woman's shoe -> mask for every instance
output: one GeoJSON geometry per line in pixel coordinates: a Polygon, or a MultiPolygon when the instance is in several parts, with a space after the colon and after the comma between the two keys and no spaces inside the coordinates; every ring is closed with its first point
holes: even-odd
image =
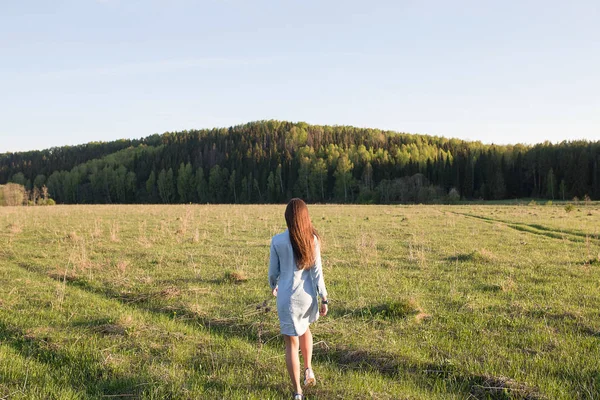
{"type": "Polygon", "coordinates": [[[296,393],[295,395],[294,393],[294,400],[305,400],[305,398],[303,394],[296,393]]]}
{"type": "Polygon", "coordinates": [[[305,376],[304,385],[307,386],[314,386],[316,383],[316,379],[313,370],[310,368],[306,368],[305,372],[305,376]]]}

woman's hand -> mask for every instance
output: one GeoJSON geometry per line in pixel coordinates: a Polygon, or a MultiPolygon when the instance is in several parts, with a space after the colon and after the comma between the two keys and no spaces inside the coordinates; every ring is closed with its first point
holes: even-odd
{"type": "Polygon", "coordinates": [[[278,290],[278,286],[276,286],[275,289],[274,288],[272,292],[273,296],[275,296],[276,298],[278,290]]]}
{"type": "Polygon", "coordinates": [[[326,304],[321,304],[320,307],[320,316],[326,316],[328,311],[328,305],[326,304]]]}

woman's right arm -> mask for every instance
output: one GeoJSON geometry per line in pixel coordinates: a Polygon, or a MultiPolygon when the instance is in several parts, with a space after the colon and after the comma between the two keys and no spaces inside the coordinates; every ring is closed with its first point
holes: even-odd
{"type": "Polygon", "coordinates": [[[316,253],[315,264],[313,268],[311,268],[312,276],[316,284],[318,294],[322,300],[327,300],[327,292],[324,280],[322,268],[322,263],[320,249],[320,244],[318,240],[316,242],[316,253]]]}
{"type": "Polygon", "coordinates": [[[273,241],[272,239],[270,249],[270,258],[268,278],[269,278],[269,283],[272,290],[276,288],[280,274],[280,267],[279,258],[274,245],[273,241]]]}

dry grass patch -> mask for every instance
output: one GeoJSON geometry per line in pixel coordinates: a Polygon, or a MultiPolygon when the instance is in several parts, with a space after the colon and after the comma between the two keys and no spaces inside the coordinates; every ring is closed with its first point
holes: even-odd
{"type": "Polygon", "coordinates": [[[75,272],[67,270],[61,271],[57,269],[48,272],[48,277],[55,280],[60,281],[72,282],[76,281],[80,278],[79,277],[75,272]]]}
{"type": "Polygon", "coordinates": [[[432,319],[432,315],[429,314],[422,311],[415,315],[415,321],[419,323],[428,321],[432,319]]]}
{"type": "Polygon", "coordinates": [[[189,311],[194,315],[200,318],[204,318],[204,317],[208,316],[208,312],[206,310],[202,305],[198,304],[193,304],[189,306],[189,311]]]}
{"type": "Polygon", "coordinates": [[[483,264],[491,263],[498,260],[497,259],[496,255],[492,252],[484,248],[476,250],[469,253],[465,253],[459,254],[454,257],[449,257],[448,260],[455,260],[460,262],[464,262],[485,263],[483,264]]]}
{"type": "Polygon", "coordinates": [[[165,298],[168,299],[176,297],[180,295],[181,294],[181,290],[179,288],[175,287],[168,287],[159,292],[159,297],[165,298]]]}
{"type": "Polygon", "coordinates": [[[35,343],[38,348],[42,349],[46,349],[51,351],[55,351],[60,348],[59,344],[54,341],[51,335],[51,329],[48,327],[37,327],[28,329],[24,332],[23,339],[26,341],[35,343]]]}
{"type": "Polygon", "coordinates": [[[121,260],[117,262],[115,266],[119,273],[124,274],[127,270],[130,265],[130,262],[127,260],[121,260]]]}
{"type": "Polygon", "coordinates": [[[116,335],[125,336],[127,333],[127,329],[124,327],[120,325],[116,324],[103,324],[91,329],[95,332],[105,335],[116,335]]]}
{"type": "Polygon", "coordinates": [[[80,240],[80,238],[76,232],[75,231],[71,231],[73,232],[68,233],[66,237],[68,239],[74,242],[76,242],[80,240]]]}
{"type": "Polygon", "coordinates": [[[138,230],[139,230],[138,242],[142,247],[147,248],[151,247],[152,244],[147,235],[147,222],[144,220],[139,226],[138,230]]]}
{"type": "Polygon", "coordinates": [[[200,235],[199,230],[197,227],[194,233],[194,236],[193,236],[191,241],[194,243],[198,243],[200,239],[200,235]]]}
{"type": "Polygon", "coordinates": [[[410,233],[411,237],[408,243],[408,257],[409,261],[414,262],[418,264],[421,269],[427,267],[427,252],[431,251],[431,248],[429,246],[429,242],[425,239],[424,235],[417,236],[415,233],[410,233]]]}
{"type": "Polygon", "coordinates": [[[181,290],[176,287],[169,287],[162,290],[150,292],[133,292],[128,290],[120,292],[116,297],[120,300],[126,303],[145,303],[153,300],[160,299],[169,299],[177,297],[181,294],[181,290]]]}
{"type": "MultiPolygon", "coordinates": [[[[346,349],[342,347],[336,351],[337,360],[336,361],[339,365],[353,369],[368,369],[375,370],[381,373],[396,373],[401,365],[400,361],[390,354],[388,354],[378,351],[368,351],[361,349],[346,349]]],[[[325,353],[329,353],[331,351],[326,349],[325,353]]]]}
{"type": "Polygon", "coordinates": [[[103,335],[125,336],[129,336],[130,332],[136,330],[137,326],[131,314],[123,314],[115,321],[112,319],[103,319],[88,321],[82,321],[80,324],[89,328],[91,332],[103,335]]]}
{"type": "Polygon", "coordinates": [[[423,314],[420,319],[424,319],[425,314],[421,308],[414,299],[402,299],[376,305],[369,308],[368,310],[371,315],[375,317],[379,317],[385,319],[397,319],[406,318],[409,316],[423,314]]]}
{"type": "Polygon", "coordinates": [[[516,282],[511,278],[513,277],[508,277],[500,284],[501,290],[504,292],[512,292],[516,290],[517,286],[516,282]]]}
{"type": "Polygon", "coordinates": [[[473,385],[470,393],[478,399],[489,399],[493,400],[498,399],[542,400],[547,398],[541,394],[538,389],[516,381],[512,379],[500,376],[497,377],[484,375],[477,377],[482,380],[482,384],[473,385]]]}
{"type": "Polygon", "coordinates": [[[98,238],[102,236],[101,221],[100,219],[95,219],[93,228],[92,229],[90,233],[90,236],[94,239],[98,238]]]}
{"type": "Polygon", "coordinates": [[[372,250],[376,249],[376,240],[374,236],[363,232],[360,236],[357,241],[356,247],[359,252],[361,252],[365,250],[372,250]]]}
{"type": "Polygon", "coordinates": [[[92,263],[89,258],[87,248],[84,240],[78,240],[76,244],[71,251],[69,257],[69,261],[74,269],[82,271],[87,269],[91,267],[92,263]]]}
{"type": "Polygon", "coordinates": [[[489,250],[488,250],[484,248],[477,250],[475,253],[475,258],[477,261],[486,262],[492,262],[496,260],[497,258],[495,254],[489,250]]]}
{"type": "Polygon", "coordinates": [[[136,278],[140,283],[148,285],[154,282],[154,278],[151,276],[145,275],[147,276],[137,276],[136,278]]]}
{"type": "Polygon", "coordinates": [[[360,260],[363,265],[367,265],[372,261],[377,264],[378,253],[377,252],[377,241],[374,235],[363,233],[357,238],[356,249],[357,253],[359,254],[360,260]]]}
{"type": "Polygon", "coordinates": [[[224,275],[224,281],[231,283],[236,283],[236,284],[244,282],[248,280],[248,278],[245,272],[241,271],[226,271],[224,275]]]}
{"type": "Polygon", "coordinates": [[[23,338],[29,341],[39,341],[50,342],[50,333],[51,331],[49,327],[37,327],[35,328],[31,328],[26,330],[23,338]]]}
{"type": "Polygon", "coordinates": [[[22,228],[20,224],[14,223],[9,223],[7,226],[6,230],[12,234],[17,234],[22,232],[22,228]]]}
{"type": "Polygon", "coordinates": [[[110,240],[113,242],[118,242],[120,241],[118,236],[119,232],[119,226],[118,222],[114,221],[111,226],[110,229],[110,240]]]}
{"type": "MultiPolygon", "coordinates": [[[[102,363],[102,365],[113,371],[121,371],[126,368],[128,363],[127,358],[121,355],[109,353],[104,356],[102,363]]],[[[120,395],[125,398],[134,396],[133,394],[120,395]]]]}

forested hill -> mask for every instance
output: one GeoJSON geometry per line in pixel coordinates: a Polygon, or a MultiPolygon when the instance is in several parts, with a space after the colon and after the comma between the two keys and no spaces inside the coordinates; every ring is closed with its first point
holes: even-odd
{"type": "Polygon", "coordinates": [[[294,195],[312,202],[429,202],[458,197],[492,199],[539,197],[555,199],[585,198],[600,199],[600,142],[576,141],[557,144],[545,143],[532,146],[517,145],[499,146],[438,137],[341,126],[321,126],[270,120],[220,129],[187,131],[154,135],[143,139],[60,147],[41,151],[0,154],[0,183],[13,182],[25,185],[28,190],[47,186],[50,196],[60,203],[186,203],[190,202],[239,203],[283,202],[294,195]]]}

